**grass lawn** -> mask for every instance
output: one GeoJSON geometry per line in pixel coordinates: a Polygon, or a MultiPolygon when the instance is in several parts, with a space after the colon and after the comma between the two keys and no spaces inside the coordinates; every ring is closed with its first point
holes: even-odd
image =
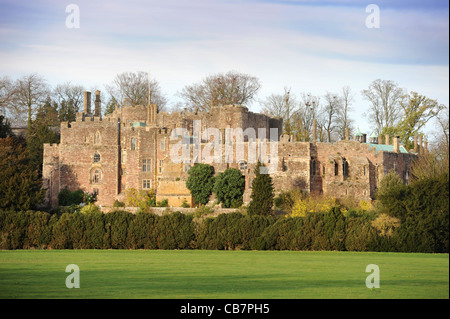
{"type": "Polygon", "coordinates": [[[417,254],[350,252],[243,251],[210,251],[194,250],[172,251],[146,250],[24,250],[20,251],[0,251],[0,298],[168,298],[172,299],[185,298],[219,298],[230,299],[260,298],[271,299],[338,298],[449,298],[449,254],[417,254]],[[80,289],[66,289],[65,281],[68,274],[65,270],[68,264],[77,264],[80,270],[80,289]],[[380,288],[368,289],[365,284],[368,275],[365,271],[367,264],[377,264],[380,270],[380,288]]]}

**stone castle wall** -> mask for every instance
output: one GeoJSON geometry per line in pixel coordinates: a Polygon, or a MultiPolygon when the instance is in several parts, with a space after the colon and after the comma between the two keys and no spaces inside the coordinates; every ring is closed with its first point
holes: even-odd
{"type": "MultiPolygon", "coordinates": [[[[277,128],[277,157],[270,159],[273,164],[277,161],[276,170],[272,175],[275,192],[291,189],[300,189],[313,194],[326,194],[340,197],[349,196],[359,199],[372,200],[375,196],[377,187],[382,177],[393,169],[408,182],[410,167],[415,154],[377,149],[376,145],[347,140],[334,143],[297,142],[293,136],[282,136],[282,120],[251,112],[244,106],[230,106],[212,107],[210,112],[157,112],[156,105],[144,106],[125,106],[102,118],[85,112],[77,114],[77,121],[70,123],[61,123],[61,142],[57,145],[44,144],[43,184],[47,191],[47,202],[53,206],[57,205],[57,194],[64,188],[98,192],[98,204],[109,206],[117,199],[123,200],[127,189],[156,189],[157,200],[168,199],[170,205],[179,206],[184,201],[193,205],[189,190],[185,186],[189,167],[195,163],[195,146],[190,144],[188,162],[175,163],[170,152],[176,149],[180,139],[171,139],[171,132],[177,128],[185,128],[192,142],[195,137],[194,123],[201,123],[197,129],[218,128],[222,136],[227,128],[254,128],[258,139],[270,138],[270,128],[277,128]]],[[[228,161],[225,157],[227,147],[224,136],[214,144],[221,150],[220,162],[213,162],[216,174],[230,167],[240,169],[246,179],[245,202],[249,202],[256,158],[249,157],[254,144],[246,138],[242,145],[244,158],[238,157],[236,149],[240,144],[234,144],[232,156],[228,161]]],[[[198,139],[203,154],[214,154],[208,139],[198,139]]],[[[270,155],[270,148],[267,143],[263,153],[270,155]]],[[[204,163],[204,158],[196,158],[204,163]]]]}

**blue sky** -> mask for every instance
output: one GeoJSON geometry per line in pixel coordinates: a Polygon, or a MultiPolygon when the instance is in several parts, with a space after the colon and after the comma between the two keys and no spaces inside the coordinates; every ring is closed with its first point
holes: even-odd
{"type": "MultiPolygon", "coordinates": [[[[285,86],[290,87],[293,94],[310,93],[323,96],[327,91],[337,92],[344,86],[350,86],[355,96],[353,116],[362,130],[371,133],[372,123],[361,115],[368,109],[368,102],[363,100],[360,93],[375,79],[393,80],[409,91],[416,91],[449,106],[449,9],[447,1],[314,1],[224,0],[106,1],[71,1],[44,0],[32,1],[0,0],[0,74],[16,78],[24,74],[34,72],[42,74],[52,85],[66,81],[104,90],[103,85],[109,83],[117,73],[128,71],[150,71],[172,104],[180,100],[176,95],[184,86],[198,81],[209,74],[234,70],[254,75],[261,80],[263,86],[257,98],[263,99],[272,93],[282,93],[285,86]],[[72,3],[80,8],[80,29],[66,28],[66,6],[72,3]],[[380,8],[380,28],[366,28],[365,21],[368,15],[366,8],[371,2],[380,8]]],[[[259,103],[250,105],[251,111],[260,111],[259,103]]],[[[431,133],[433,122],[427,128],[431,133]]]]}

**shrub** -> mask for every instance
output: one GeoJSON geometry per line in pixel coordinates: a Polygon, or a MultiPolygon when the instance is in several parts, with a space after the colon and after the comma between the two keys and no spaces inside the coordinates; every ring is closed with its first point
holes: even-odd
{"type": "Polygon", "coordinates": [[[80,212],[84,214],[94,213],[98,213],[102,211],[101,210],[99,207],[92,203],[90,203],[86,205],[82,207],[81,206],[80,212]]]}
{"type": "Polygon", "coordinates": [[[359,217],[346,217],[345,242],[345,249],[348,251],[369,251],[376,250],[376,244],[377,236],[376,231],[366,219],[359,217]]]}
{"type": "Polygon", "coordinates": [[[380,236],[384,236],[391,237],[395,229],[396,229],[400,227],[400,221],[398,218],[392,217],[388,215],[383,213],[384,214],[379,215],[376,219],[371,222],[371,224],[378,232],[380,236]]]}
{"type": "Polygon", "coordinates": [[[214,209],[212,207],[205,205],[201,205],[196,209],[194,213],[194,217],[197,218],[208,215],[214,213],[214,209]]]}
{"type": "Polygon", "coordinates": [[[85,223],[86,249],[107,249],[111,246],[103,242],[106,236],[105,219],[105,214],[98,209],[90,209],[84,213],[83,211],[85,223]]]}
{"type": "MultiPolygon", "coordinates": [[[[70,232],[71,230],[71,222],[70,218],[71,214],[67,213],[63,213],[60,217],[55,220],[52,228],[52,240],[50,244],[51,248],[56,249],[69,249],[73,248],[70,232]]],[[[51,218],[56,217],[56,214],[51,218]]]]}
{"type": "Polygon", "coordinates": [[[248,213],[251,215],[270,215],[272,211],[274,196],[274,190],[271,176],[266,172],[260,172],[266,170],[266,167],[258,161],[258,162],[254,170],[255,178],[253,179],[252,186],[251,200],[248,207],[248,213]]]}
{"type": "Polygon", "coordinates": [[[156,206],[159,207],[166,207],[170,206],[168,204],[168,200],[166,199],[162,199],[164,200],[158,201],[156,206]]]}
{"type": "Polygon", "coordinates": [[[158,249],[158,231],[157,226],[159,217],[151,213],[143,212],[138,212],[132,221],[129,228],[130,232],[129,238],[130,240],[130,248],[137,249],[158,249]]]}
{"type": "Polygon", "coordinates": [[[107,244],[109,244],[111,248],[116,249],[125,249],[129,248],[128,241],[129,243],[129,226],[132,220],[134,215],[126,211],[121,211],[117,210],[109,213],[105,215],[105,224],[107,231],[106,235],[107,237],[107,244]]]}
{"type": "Polygon", "coordinates": [[[182,202],[181,207],[185,208],[189,208],[190,206],[187,202],[187,201],[185,198],[182,202]]]}
{"type": "Polygon", "coordinates": [[[229,168],[223,172],[218,174],[216,181],[214,185],[214,192],[219,202],[223,203],[223,207],[228,208],[237,208],[241,206],[243,202],[243,197],[245,186],[245,180],[239,169],[229,168]]]}
{"type": "Polygon", "coordinates": [[[314,196],[310,195],[302,199],[297,199],[294,203],[292,207],[291,214],[292,217],[305,217],[309,213],[324,213],[329,211],[334,207],[338,206],[336,199],[333,197],[318,196],[314,196]]]}
{"type": "Polygon", "coordinates": [[[93,204],[97,199],[97,194],[95,192],[89,193],[91,192],[86,192],[84,195],[84,202],[87,204],[93,204]]]}
{"type": "Polygon", "coordinates": [[[137,190],[134,188],[129,188],[126,192],[126,206],[133,207],[140,207],[142,211],[143,210],[146,210],[148,207],[152,207],[156,206],[156,198],[154,190],[147,191],[141,190],[137,190]]]}
{"type": "Polygon", "coordinates": [[[161,249],[186,249],[191,247],[191,243],[194,239],[194,228],[193,217],[189,215],[185,215],[179,212],[174,212],[174,213],[161,216],[158,220],[157,226],[158,232],[158,247],[161,249]]]}
{"type": "Polygon", "coordinates": [[[74,191],[73,192],[66,188],[64,188],[59,192],[58,197],[58,205],[62,206],[66,206],[77,205],[83,202],[84,194],[82,190],[78,190],[74,191]]]}
{"type": "Polygon", "coordinates": [[[121,201],[119,201],[116,199],[113,204],[113,207],[125,207],[125,203],[121,201]]]}
{"type": "Polygon", "coordinates": [[[84,220],[85,215],[80,212],[76,212],[76,213],[69,215],[69,236],[72,248],[77,249],[82,249],[87,247],[86,242],[86,231],[85,218],[84,220]]]}
{"type": "Polygon", "coordinates": [[[275,208],[276,207],[280,209],[281,209],[285,212],[290,214],[292,210],[292,208],[294,204],[297,200],[302,200],[306,198],[308,194],[298,189],[293,190],[283,191],[274,199],[275,208]]]}
{"type": "Polygon", "coordinates": [[[214,185],[214,167],[208,164],[197,163],[189,169],[188,174],[188,178],[186,182],[186,186],[190,191],[194,201],[194,203],[203,205],[207,204],[212,193],[214,185]]]}

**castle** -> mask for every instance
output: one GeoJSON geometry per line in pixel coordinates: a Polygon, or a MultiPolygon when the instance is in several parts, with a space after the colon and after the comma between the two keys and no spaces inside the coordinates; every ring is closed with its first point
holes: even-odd
{"type": "Polygon", "coordinates": [[[390,171],[395,171],[408,183],[411,165],[417,154],[425,150],[421,138],[415,138],[414,150],[407,150],[400,144],[398,136],[369,136],[357,132],[352,140],[347,132],[345,140],[332,143],[316,142],[316,130],[314,125],[312,142],[297,142],[294,136],[281,135],[283,120],[248,111],[247,107],[234,105],[212,106],[208,112],[159,112],[157,105],[137,106],[125,105],[102,118],[101,111],[100,91],[96,91],[94,111],[91,111],[91,92],[84,92],[84,111],[77,113],[76,122],[61,122],[61,139],[59,144],[44,144],[43,175],[43,186],[46,190],[46,202],[52,206],[57,206],[59,192],[65,188],[72,190],[80,189],[97,193],[97,204],[110,207],[116,199],[123,200],[127,189],[155,190],[157,200],[167,199],[170,206],[180,206],[183,200],[192,205],[192,197],[185,185],[189,168],[197,162],[203,162],[202,153],[211,154],[211,146],[220,151],[212,164],[216,173],[231,167],[240,169],[245,178],[244,202],[249,202],[255,164],[254,145],[257,145],[257,160],[265,159],[267,164],[273,166],[270,172],[276,192],[297,188],[313,194],[323,194],[338,197],[350,196],[358,199],[373,200],[381,178],[390,171]],[[236,143],[225,151],[229,144],[224,139],[228,132],[240,129],[245,133],[243,143],[238,143],[236,135],[232,136],[231,141],[236,143]],[[190,142],[186,148],[188,155],[181,160],[174,160],[174,154],[181,154],[184,150],[179,147],[182,138],[190,142]],[[208,135],[213,127],[220,136],[208,135]],[[237,149],[239,144],[243,147],[240,153],[237,149]],[[274,154],[271,145],[277,146],[274,154]],[[270,147],[260,141],[269,142],[270,147]]]}

